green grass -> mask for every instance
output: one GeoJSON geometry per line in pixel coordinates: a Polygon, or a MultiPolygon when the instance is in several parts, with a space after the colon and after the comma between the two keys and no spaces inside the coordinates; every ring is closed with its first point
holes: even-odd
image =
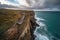
{"type": "Polygon", "coordinates": [[[20,18],[19,12],[10,10],[1,10],[0,8],[0,40],[2,40],[4,37],[4,32],[8,30],[9,28],[13,26],[13,23],[14,25],[17,21],[19,17],[20,18]]]}
{"type": "Polygon", "coordinates": [[[22,31],[21,32],[23,31],[27,24],[27,21],[30,11],[27,11],[23,10],[25,11],[17,10],[12,10],[0,9],[0,40],[2,40],[6,37],[5,36],[4,32],[8,30],[9,28],[13,26],[13,24],[15,24],[18,20],[18,19],[22,17],[22,14],[20,14],[25,12],[26,13],[25,16],[24,23],[23,21],[22,25],[17,26],[20,28],[18,29],[22,31]]]}

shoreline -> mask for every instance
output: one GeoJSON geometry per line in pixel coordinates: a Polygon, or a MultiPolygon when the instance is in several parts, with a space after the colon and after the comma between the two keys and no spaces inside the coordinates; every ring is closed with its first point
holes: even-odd
{"type": "MultiPolygon", "coordinates": [[[[36,28],[36,26],[40,26],[36,23],[35,14],[34,11],[28,11],[28,10],[7,10],[7,9],[0,9],[0,15],[2,15],[2,16],[0,16],[0,19],[2,19],[1,21],[2,21],[2,23],[0,23],[1,25],[0,26],[2,27],[2,30],[4,29],[4,31],[1,32],[5,32],[2,34],[3,35],[0,39],[3,40],[4,39],[4,40],[34,40],[35,38],[34,32],[36,28]],[[4,24],[4,26],[5,28],[3,28],[3,24],[4,24]],[[23,15],[23,13],[25,14],[23,15]],[[6,21],[8,21],[7,23],[6,21]],[[7,25],[5,26],[5,24],[7,25]],[[14,26],[12,26],[14,24],[14,26]],[[8,26],[10,26],[9,28],[8,26]],[[3,36],[5,37],[3,38],[3,36]],[[1,18],[4,17],[4,18],[1,18]],[[11,20],[9,21],[9,20],[11,20]],[[4,23],[2,24],[2,23],[4,23]],[[8,24],[10,24],[8,25],[8,24]],[[23,15],[23,16],[22,15],[23,15]],[[24,15],[25,15],[25,16],[24,15]],[[23,16],[24,16],[24,17],[23,16]],[[23,17],[23,18],[22,17],[23,17]],[[5,19],[6,19],[6,20],[5,19]],[[5,22],[6,22],[6,23],[5,22]],[[21,23],[20,22],[21,22],[21,23]],[[1,26],[2,25],[2,26],[1,26]],[[7,26],[7,27],[6,26],[7,26]],[[8,27],[8,28],[7,28],[8,27]]],[[[1,31],[1,30],[0,30],[1,31]]],[[[1,35],[1,34],[0,34],[1,35]]]]}

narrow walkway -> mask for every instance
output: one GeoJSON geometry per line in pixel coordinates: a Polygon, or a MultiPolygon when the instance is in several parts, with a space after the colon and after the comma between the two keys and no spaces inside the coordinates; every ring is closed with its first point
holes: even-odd
{"type": "Polygon", "coordinates": [[[18,40],[19,40],[24,37],[27,32],[28,32],[29,28],[29,23],[28,25],[29,21],[29,18],[26,23],[26,27],[25,28],[21,34],[18,40]]]}
{"type": "Polygon", "coordinates": [[[19,23],[17,24],[22,24],[24,20],[25,16],[25,13],[22,18],[17,21],[12,27],[8,29],[5,33],[7,35],[6,40],[10,40],[15,39],[13,40],[17,39],[18,36],[16,35],[19,34],[18,31],[19,30],[17,25],[15,24],[19,23]]]}
{"type": "Polygon", "coordinates": [[[16,23],[21,24],[22,24],[25,17],[25,13],[24,13],[22,18],[17,20],[19,21],[16,23]]]}

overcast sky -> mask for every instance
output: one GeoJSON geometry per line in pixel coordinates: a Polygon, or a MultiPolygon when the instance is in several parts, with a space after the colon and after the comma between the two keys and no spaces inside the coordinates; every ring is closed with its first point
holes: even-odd
{"type": "Polygon", "coordinates": [[[20,9],[20,7],[25,8],[35,9],[39,9],[50,8],[54,8],[59,9],[60,7],[60,0],[0,0],[0,5],[3,4],[1,5],[6,4],[7,5],[18,6],[20,9]]]}

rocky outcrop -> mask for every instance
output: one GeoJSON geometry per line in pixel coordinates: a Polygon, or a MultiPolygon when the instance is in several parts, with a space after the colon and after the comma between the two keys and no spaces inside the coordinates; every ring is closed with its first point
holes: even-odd
{"type": "MultiPolygon", "coordinates": [[[[4,24],[0,23],[1,25],[5,24],[4,25],[6,24],[8,28],[5,28],[6,26],[4,28],[5,29],[2,33],[4,34],[4,38],[1,38],[1,40],[34,40],[35,36],[34,34],[33,34],[36,27],[36,26],[40,26],[36,23],[35,15],[34,11],[30,11],[22,10],[10,10],[2,9],[0,12],[1,14],[0,15],[3,15],[1,16],[0,17],[0,19],[4,20],[2,21],[3,23],[4,24]],[[7,20],[8,22],[6,22],[7,20]],[[6,16],[7,16],[7,17],[6,18],[6,16]],[[5,18],[2,18],[3,17],[5,18]],[[9,21],[9,20],[10,20],[11,21],[9,21]]],[[[1,26],[2,28],[3,28],[3,26],[1,26]]],[[[3,30],[3,29],[2,29],[2,30],[3,30]]]]}

